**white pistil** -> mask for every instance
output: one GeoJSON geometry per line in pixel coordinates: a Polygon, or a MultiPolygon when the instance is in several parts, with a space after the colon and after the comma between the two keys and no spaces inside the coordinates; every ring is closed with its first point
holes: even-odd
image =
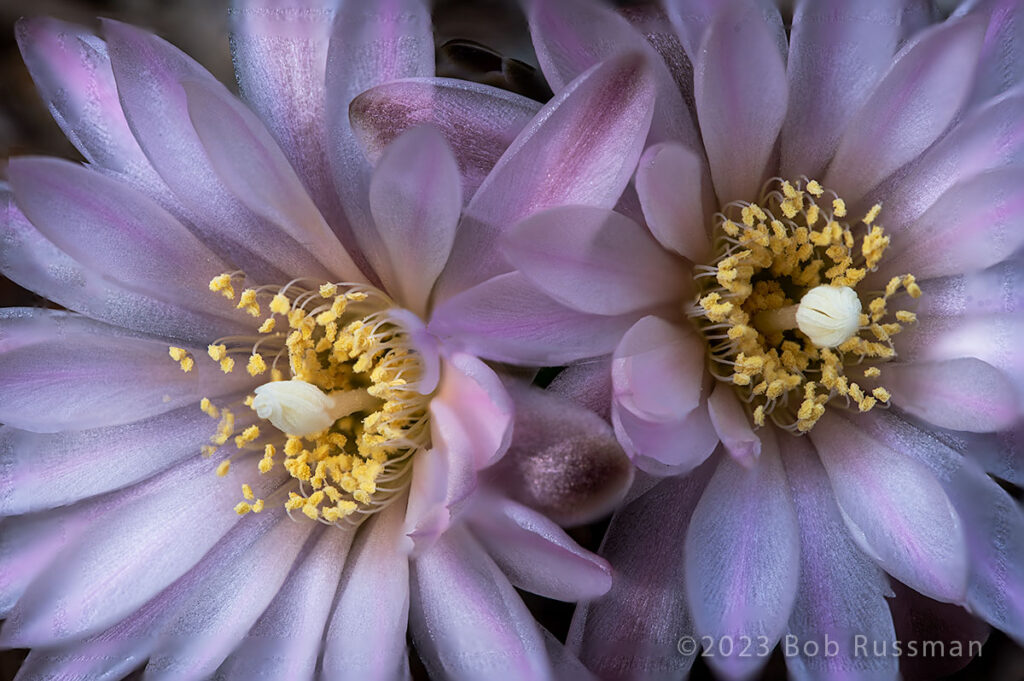
{"type": "Polygon", "coordinates": [[[269,420],[276,428],[289,435],[304,437],[327,430],[340,418],[356,412],[369,409],[379,404],[379,400],[365,390],[338,391],[330,395],[326,394],[314,385],[305,381],[293,379],[266,383],[256,388],[252,407],[260,418],[269,420]]]}
{"type": "Polygon", "coordinates": [[[857,333],[860,325],[861,302],[855,291],[851,287],[841,286],[820,285],[810,290],[802,297],[795,316],[798,328],[818,347],[833,348],[841,345],[857,333]]]}

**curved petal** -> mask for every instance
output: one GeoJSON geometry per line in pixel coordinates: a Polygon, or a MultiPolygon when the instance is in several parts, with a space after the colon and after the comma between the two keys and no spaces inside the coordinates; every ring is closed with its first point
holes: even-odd
{"type": "Polygon", "coordinates": [[[703,170],[704,162],[695,153],[681,145],[667,143],[648,147],[640,161],[636,176],[636,188],[647,224],[655,238],[666,248],[671,249],[695,263],[707,262],[711,252],[711,245],[708,239],[709,224],[706,217],[714,212],[705,198],[713,192],[703,170]]]}
{"type": "Polygon", "coordinates": [[[277,226],[252,213],[229,192],[215,173],[189,117],[183,81],[198,81],[214,88],[224,88],[211,75],[191,58],[156,36],[125,24],[105,19],[103,26],[119,94],[126,118],[148,159],[184,207],[188,218],[197,232],[219,254],[259,281],[287,281],[294,276],[309,276],[311,254],[277,226]]]}
{"type": "Polygon", "coordinates": [[[743,465],[749,467],[754,465],[761,452],[761,441],[751,428],[750,418],[743,408],[732,386],[726,383],[716,381],[708,400],[708,410],[711,421],[726,451],[737,461],[743,465]]]}
{"type": "Polygon", "coordinates": [[[930,434],[900,419],[887,414],[871,414],[864,429],[873,438],[890,446],[898,446],[932,471],[942,485],[963,520],[970,554],[970,567],[966,606],[976,615],[1019,640],[1024,639],[1024,514],[1019,503],[984,473],[976,463],[946,446],[930,434]]]}
{"type": "Polygon", "coordinates": [[[619,315],[683,299],[690,279],[682,262],[670,255],[650,235],[648,231],[627,217],[605,209],[586,206],[561,206],[537,213],[516,224],[503,238],[503,252],[508,261],[544,292],[559,302],[582,312],[605,315],[619,315]]]}
{"type": "Polygon", "coordinates": [[[800,527],[800,573],[797,596],[782,645],[790,675],[799,680],[826,679],[846,679],[866,681],[895,680],[899,678],[899,658],[894,655],[858,655],[857,640],[893,642],[896,636],[886,597],[890,590],[887,576],[854,545],[844,525],[827,476],[813,449],[805,438],[788,438],[783,457],[800,527]]]}
{"type": "MultiPolygon", "coordinates": [[[[36,157],[13,159],[8,168],[16,204],[46,238],[76,261],[127,288],[156,299],[169,301],[187,309],[231,310],[231,306],[220,306],[206,285],[215,276],[232,269],[171,215],[149,198],[116,180],[76,164],[57,159],[36,157]]],[[[238,327],[240,315],[224,314],[238,327]]]]}
{"type": "MultiPolygon", "coordinates": [[[[767,647],[773,648],[784,632],[796,597],[800,559],[799,526],[773,431],[765,430],[762,455],[749,470],[729,457],[723,457],[695,509],[686,538],[684,553],[686,590],[697,634],[712,637],[716,642],[729,638],[739,642],[741,635],[757,641],[767,638],[767,647]]],[[[711,666],[727,676],[738,678],[748,676],[768,661],[763,655],[744,656],[739,648],[728,653],[720,646],[709,659],[711,666]]]]}
{"type": "Polygon", "coordinates": [[[752,201],[757,199],[777,137],[785,116],[788,96],[785,67],[771,29],[759,12],[751,8],[727,3],[727,8],[718,13],[705,34],[695,66],[694,82],[697,113],[716,192],[721,205],[736,200],[752,201]]]}
{"type": "Polygon", "coordinates": [[[394,284],[393,273],[388,267],[382,244],[374,226],[369,204],[370,169],[350,122],[350,104],[357,94],[382,83],[399,78],[434,76],[434,48],[429,9],[423,0],[382,0],[371,5],[358,2],[342,2],[335,17],[327,56],[326,75],[326,123],[328,135],[328,154],[337,193],[340,197],[353,234],[366,259],[388,289],[394,284]]]}
{"type": "Polygon", "coordinates": [[[809,433],[828,474],[843,519],[856,544],[888,573],[925,595],[946,602],[963,602],[967,586],[967,549],[964,528],[959,516],[937,480],[926,467],[900,451],[885,447],[839,416],[826,413],[809,433]]]}
{"type": "Polygon", "coordinates": [[[378,85],[358,95],[349,107],[352,129],[368,159],[375,164],[389,144],[406,130],[421,124],[430,124],[440,130],[454,153],[461,177],[463,199],[468,202],[500,157],[541,108],[541,104],[520,95],[473,82],[446,78],[406,78],[378,85]]]}
{"type": "MultiPolygon", "coordinates": [[[[612,8],[591,0],[536,0],[530,9],[529,16],[530,29],[539,64],[551,88],[558,93],[583,72],[617,53],[631,51],[646,55],[656,81],[658,94],[655,104],[651,136],[653,141],[669,140],[683,142],[689,149],[701,149],[699,135],[677,85],[665,63],[642,33],[612,8]]],[[[700,171],[707,172],[702,162],[700,171]]]]}
{"type": "Polygon", "coordinates": [[[383,154],[373,174],[369,190],[370,209],[385,253],[394,275],[393,295],[401,305],[421,315],[425,314],[430,293],[450,254],[462,206],[461,185],[458,166],[444,138],[434,129],[425,126],[410,130],[395,140],[383,154]]]}
{"type": "Polygon", "coordinates": [[[229,12],[231,24],[231,49],[241,96],[259,116],[273,135],[325,218],[348,248],[354,246],[334,183],[327,152],[329,138],[326,123],[326,69],[328,48],[333,22],[340,0],[236,0],[229,12]]]}
{"type": "Polygon", "coordinates": [[[1013,424],[1023,414],[1017,390],[1004,374],[984,361],[974,358],[964,357],[945,361],[887,365],[884,370],[884,384],[891,393],[893,403],[910,413],[942,427],[973,432],[986,432],[1002,430],[1013,424]]]}
{"type": "Polygon", "coordinates": [[[467,517],[476,537],[511,583],[518,588],[549,598],[569,602],[596,598],[607,592],[612,583],[611,569],[605,560],[581,548],[556,524],[545,516],[513,501],[494,495],[488,495],[475,501],[472,514],[467,517]]]}
{"type": "Polygon", "coordinates": [[[1011,256],[1024,242],[1024,193],[1020,190],[1024,182],[1024,169],[1009,168],[983,173],[954,186],[939,198],[923,215],[893,235],[891,245],[880,265],[877,278],[881,280],[911,271],[919,280],[977,270],[993,265],[1011,256]]]}
{"type": "Polygon", "coordinates": [[[453,353],[443,361],[440,389],[430,403],[444,404],[456,415],[469,439],[470,449],[468,453],[476,468],[481,469],[491,465],[503,456],[510,443],[513,408],[511,399],[498,376],[492,369],[475,357],[464,353],[453,353]]]}
{"type": "Polygon", "coordinates": [[[688,472],[702,463],[711,455],[720,441],[711,421],[705,398],[699,405],[680,420],[662,422],[650,421],[635,415],[628,409],[621,407],[618,401],[612,401],[612,421],[618,441],[639,469],[656,476],[677,475],[688,472]]]}
{"type": "Polygon", "coordinates": [[[867,5],[850,0],[802,1],[796,4],[792,24],[787,74],[790,90],[800,101],[789,109],[781,135],[781,177],[819,177],[836,148],[841,134],[851,117],[861,106],[890,66],[900,40],[907,0],[884,0],[867,5]]]}
{"type": "Polygon", "coordinates": [[[612,390],[611,355],[602,358],[570,365],[560,372],[548,386],[549,391],[567,398],[573,402],[595,413],[606,421],[610,420],[610,413],[612,390]]]}
{"type": "Polygon", "coordinates": [[[611,316],[593,315],[576,311],[557,303],[530,283],[521,273],[514,272],[501,275],[475,286],[448,300],[435,309],[428,329],[442,339],[448,339],[476,355],[498,361],[539,366],[555,366],[576,360],[610,353],[633,321],[633,316],[611,316]]]}
{"type": "Polygon", "coordinates": [[[1024,118],[1019,114],[1024,106],[1024,93],[1014,91],[970,112],[947,134],[928,149],[906,174],[901,173],[883,184],[877,196],[883,201],[882,222],[890,234],[897,234],[917,219],[953,186],[983,172],[1004,167],[1019,167],[1024,161],[1024,118]]]}
{"type": "Polygon", "coordinates": [[[412,638],[431,676],[469,681],[500,675],[503,679],[527,681],[544,681],[552,677],[540,629],[511,584],[479,544],[463,526],[455,526],[414,562],[411,573],[412,599],[410,618],[412,638]]]}
{"type": "Polygon", "coordinates": [[[405,499],[401,499],[378,513],[362,531],[351,552],[346,571],[338,587],[339,597],[327,628],[324,646],[322,674],[329,678],[389,679],[399,678],[407,668],[406,637],[409,615],[409,573],[408,542],[401,530],[405,499]],[[372,626],[366,619],[372,612],[372,626]]]}
{"type": "Polygon", "coordinates": [[[250,681],[261,676],[299,681],[313,679],[318,658],[321,651],[321,642],[353,537],[355,532],[327,526],[307,552],[298,558],[296,565],[266,610],[260,617],[237,648],[227,659],[218,671],[228,681],[250,681]]]}
{"type": "Polygon", "coordinates": [[[0,312],[0,373],[5,377],[0,389],[0,422],[35,433],[119,425],[146,418],[196,402],[204,396],[212,398],[243,391],[253,380],[242,371],[225,376],[207,362],[196,362],[196,368],[186,374],[169,356],[167,343],[135,336],[127,332],[65,312],[7,308],[0,312]]]}
{"type": "Polygon", "coordinates": [[[343,281],[364,282],[364,278],[354,262],[326,222],[284,154],[258,118],[243,104],[218,84],[195,80],[182,82],[187,102],[187,112],[214,171],[230,192],[250,210],[278,227],[282,233],[290,236],[309,253],[308,269],[312,273],[319,269],[343,281]]]}
{"type": "Polygon", "coordinates": [[[145,420],[124,425],[80,431],[40,434],[4,426],[0,427],[0,469],[4,472],[0,480],[0,515],[19,514],[52,508],[123,487],[146,478],[197,454],[217,430],[217,423],[193,404],[145,420]]]}
{"type": "Polygon", "coordinates": [[[691,516],[712,469],[710,464],[690,475],[667,478],[620,510],[613,518],[600,550],[608,560],[615,576],[611,589],[605,596],[577,607],[566,643],[592,671],[609,681],[672,681],[683,677],[692,665],[696,650],[687,655],[677,650],[677,639],[693,630],[684,590],[684,561],[680,556],[691,516]]]}
{"type": "Polygon", "coordinates": [[[954,119],[968,92],[984,32],[984,23],[971,19],[951,21],[924,32],[913,45],[905,49],[860,109],[851,117],[824,179],[824,184],[834,190],[849,203],[854,203],[899,167],[914,159],[932,144],[954,119]]]}
{"type": "Polygon", "coordinates": [[[192,295],[180,300],[166,300],[168,296],[162,294],[159,298],[125,287],[124,283],[112,281],[103,270],[96,270],[74,259],[41,234],[13,203],[11,193],[0,186],[0,228],[4,236],[0,240],[0,270],[11,280],[61,305],[92,318],[131,330],[202,344],[231,333],[246,333],[249,329],[228,318],[234,311],[228,306],[217,306],[210,296],[195,305],[187,304],[192,295]]]}
{"type": "Polygon", "coordinates": [[[632,480],[632,465],[619,446],[609,425],[598,415],[547,390],[517,385],[509,387],[515,404],[515,421],[510,449],[484,476],[488,482],[515,500],[541,512],[565,527],[592,522],[607,514],[622,500],[632,480]]]}
{"type": "Polygon", "coordinates": [[[544,107],[499,160],[465,210],[452,256],[439,282],[438,294],[440,301],[510,269],[496,247],[499,236],[519,220],[542,209],[561,205],[578,204],[610,209],[616,204],[634,171],[651,121],[651,104],[655,95],[653,83],[643,59],[631,53],[610,59],[583,74],[544,107]]]}
{"type": "Polygon", "coordinates": [[[654,422],[680,421],[707,399],[703,386],[705,379],[705,344],[688,322],[674,324],[654,315],[642,318],[626,332],[613,354],[612,369],[613,398],[618,405],[628,410],[637,417],[654,422]]]}
{"type": "Polygon", "coordinates": [[[108,681],[121,678],[142,665],[160,642],[159,632],[198,591],[230,574],[249,548],[281,519],[269,513],[262,516],[250,516],[247,521],[238,523],[191,569],[127,617],[101,632],[81,641],[73,641],[57,647],[35,648],[20,672],[30,679],[74,679],[78,681],[108,681]]]}
{"type": "Polygon", "coordinates": [[[1024,79],[1024,55],[1020,51],[1021,27],[1024,23],[1023,7],[1015,0],[979,0],[965,2],[954,12],[954,16],[967,13],[988,18],[988,26],[969,100],[971,104],[981,103],[1007,90],[1024,79]]]}
{"type": "MultiPolygon", "coordinates": [[[[134,611],[193,567],[240,519],[233,509],[236,499],[237,480],[215,476],[216,461],[201,458],[198,464],[189,467],[180,485],[133,501],[120,508],[116,516],[116,532],[107,522],[94,525],[84,532],[77,543],[66,550],[32,582],[13,610],[3,630],[3,642],[18,647],[46,645],[98,632],[134,611]]],[[[266,475],[254,480],[252,488],[257,497],[264,498],[282,483],[282,475],[266,475]]]]}
{"type": "Polygon", "coordinates": [[[210,677],[227,657],[244,639],[247,632],[270,603],[288,575],[296,557],[316,525],[308,520],[292,521],[279,507],[270,513],[277,517],[272,526],[226,569],[212,575],[190,593],[188,599],[175,613],[159,635],[160,641],[151,654],[144,673],[151,679],[202,679],[210,677]]]}

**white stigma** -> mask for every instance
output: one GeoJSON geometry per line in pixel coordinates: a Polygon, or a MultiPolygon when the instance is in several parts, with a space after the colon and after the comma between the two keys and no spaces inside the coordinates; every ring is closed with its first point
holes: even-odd
{"type": "Polygon", "coordinates": [[[293,380],[269,382],[256,388],[252,407],[259,417],[270,421],[276,428],[289,435],[304,437],[327,430],[336,420],[352,413],[372,407],[380,401],[363,390],[338,392],[331,395],[326,394],[314,385],[305,381],[293,380]]]}
{"type": "Polygon", "coordinates": [[[861,302],[855,291],[851,287],[822,285],[809,290],[801,299],[796,314],[797,326],[817,347],[832,348],[841,345],[855,334],[860,326],[861,302]]]}

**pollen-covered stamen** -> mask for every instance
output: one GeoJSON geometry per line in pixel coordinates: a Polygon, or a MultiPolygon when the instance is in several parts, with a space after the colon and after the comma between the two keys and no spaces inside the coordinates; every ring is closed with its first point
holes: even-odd
{"type": "MultiPolygon", "coordinates": [[[[269,378],[242,402],[219,405],[204,398],[199,408],[219,421],[217,431],[202,453],[209,457],[227,447],[238,453],[256,450],[264,452],[257,467],[261,475],[280,465],[297,481],[284,504],[289,513],[298,509],[306,516],[326,523],[355,522],[387,505],[408,485],[413,456],[430,445],[428,413],[430,386],[422,386],[423,361],[404,326],[405,314],[380,290],[365,285],[295,280],[283,287],[244,287],[244,275],[237,272],[217,276],[208,286],[256,318],[265,314],[252,335],[222,338],[209,345],[208,354],[226,374],[244,368],[251,376],[269,378]],[[244,412],[263,421],[252,425],[235,418],[243,404],[253,410],[244,412]]],[[[243,495],[236,509],[241,514],[261,511],[265,502],[243,495]]],[[[230,475],[233,455],[224,457],[216,473],[230,475]]],[[[178,362],[191,357],[182,348],[171,348],[168,353],[178,362]]]]}
{"type": "Polygon", "coordinates": [[[922,294],[912,275],[894,278],[882,293],[867,295],[856,289],[869,271],[875,270],[890,240],[876,223],[882,206],[876,205],[853,227],[843,220],[847,215],[846,202],[811,179],[793,183],[776,178],[767,183],[759,203],[733,202],[715,217],[716,258],[710,265],[698,267],[697,279],[701,292],[691,314],[709,342],[712,373],[720,380],[733,383],[747,406],[756,425],[763,425],[768,416],[779,426],[798,432],[807,432],[825,411],[825,404],[837,396],[865,411],[889,400],[889,394],[881,385],[869,390],[847,375],[855,364],[868,363],[861,375],[874,380],[883,373],[877,365],[895,356],[891,337],[915,319],[912,312],[899,310],[891,320],[887,302],[902,288],[913,298],[922,294]],[[864,314],[861,294],[868,303],[864,314]]]}

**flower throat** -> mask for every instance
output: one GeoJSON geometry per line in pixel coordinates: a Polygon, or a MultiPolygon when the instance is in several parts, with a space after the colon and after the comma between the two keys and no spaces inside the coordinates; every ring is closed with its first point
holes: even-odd
{"type": "Polygon", "coordinates": [[[695,277],[699,291],[695,305],[688,312],[708,340],[712,375],[734,385],[758,427],[770,417],[775,424],[797,434],[809,431],[824,413],[826,404],[837,399],[864,412],[889,402],[890,394],[879,382],[883,364],[895,356],[892,337],[917,318],[910,310],[889,311],[890,299],[902,289],[914,299],[922,294],[912,275],[891,278],[882,292],[857,291],[863,279],[877,267],[890,241],[876,221],[882,206],[876,205],[851,228],[844,200],[812,180],[787,181],[775,177],[766,184],[758,203],[732,202],[714,216],[715,259],[711,264],[698,266],[695,277]],[[862,297],[869,302],[864,312],[862,297]]]}
{"type": "MultiPolygon", "coordinates": [[[[236,404],[216,405],[204,398],[199,407],[220,422],[211,444],[203,447],[203,456],[224,455],[216,474],[227,475],[233,459],[262,451],[257,468],[264,475],[280,464],[297,484],[282,502],[289,514],[296,511],[327,524],[355,523],[386,506],[408,485],[413,456],[429,446],[428,396],[420,393],[423,365],[400,318],[390,313],[397,308],[385,294],[370,286],[340,283],[315,284],[297,279],[283,287],[247,288],[237,298],[236,306],[261,321],[254,335],[223,338],[208,346],[208,355],[225,374],[236,370],[236,358],[245,360],[245,369],[252,377],[267,376],[269,380],[236,404]],[[251,412],[274,427],[257,424],[251,412]],[[239,425],[242,415],[251,425],[239,425]]],[[[216,276],[208,287],[235,302],[235,285],[244,278],[241,272],[216,276]]],[[[234,509],[241,515],[263,511],[265,500],[255,498],[249,485],[242,484],[242,499],[234,509]]],[[[185,349],[172,347],[169,354],[188,372],[196,361],[185,349]]]]}

